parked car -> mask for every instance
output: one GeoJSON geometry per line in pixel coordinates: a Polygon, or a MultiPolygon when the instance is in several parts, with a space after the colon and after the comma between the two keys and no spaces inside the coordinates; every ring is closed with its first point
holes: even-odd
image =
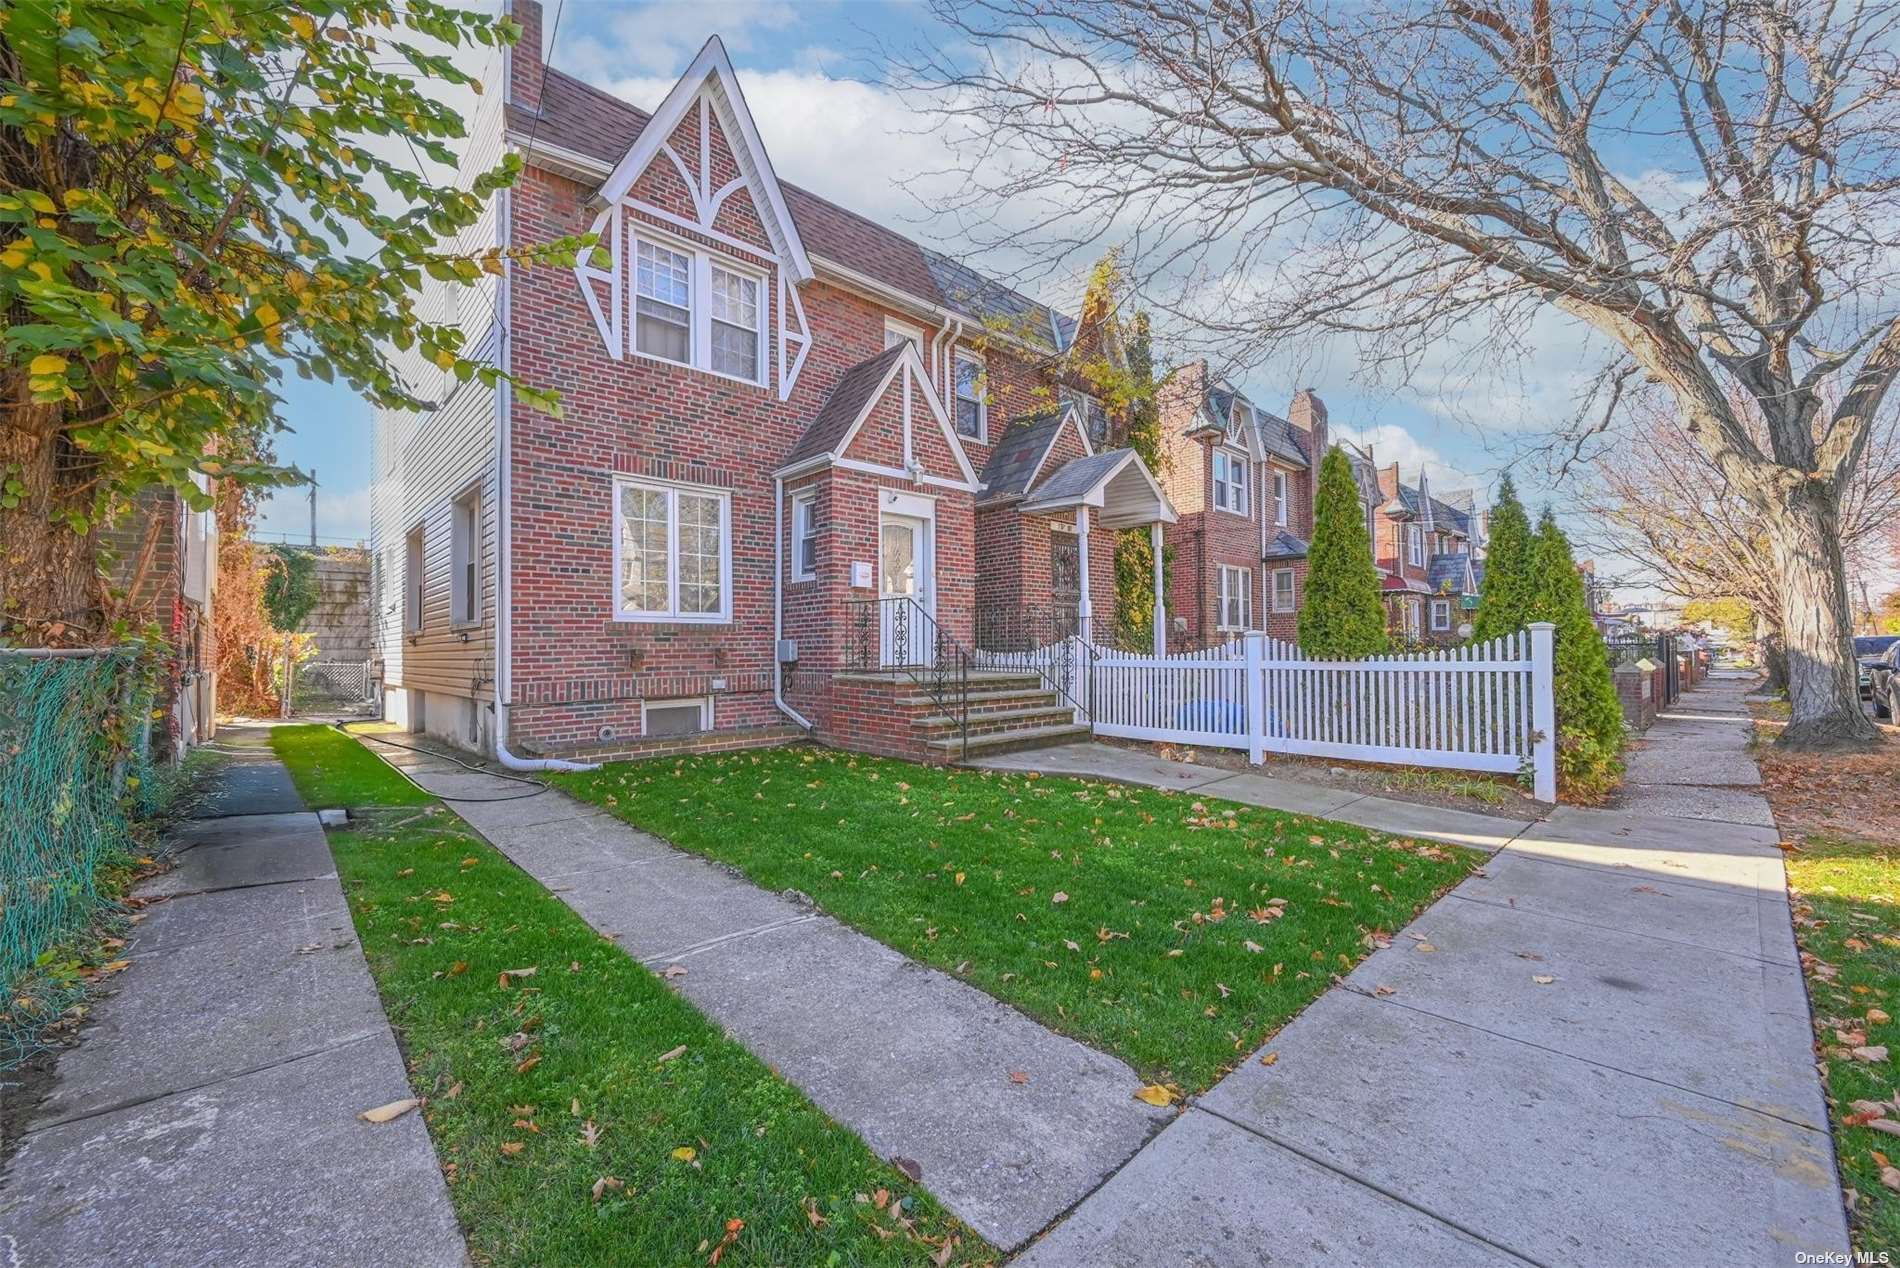
{"type": "Polygon", "coordinates": [[[1863,662],[1862,671],[1870,679],[1865,690],[1870,694],[1876,715],[1889,718],[1900,717],[1900,639],[1891,639],[1886,650],[1869,665],[1863,662]]]}
{"type": "Polygon", "coordinates": [[[1877,711],[1881,706],[1883,693],[1876,692],[1874,686],[1874,669],[1877,664],[1887,661],[1889,653],[1895,644],[1900,643],[1900,635],[1877,635],[1873,636],[1859,636],[1854,639],[1854,652],[1858,662],[1859,687],[1861,696],[1875,700],[1877,711]]]}

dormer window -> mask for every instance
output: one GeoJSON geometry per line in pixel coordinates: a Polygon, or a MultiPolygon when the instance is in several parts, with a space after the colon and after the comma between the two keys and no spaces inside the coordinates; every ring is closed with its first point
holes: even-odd
{"type": "Polygon", "coordinates": [[[1289,524],[1289,488],[1288,477],[1285,472],[1275,471],[1273,475],[1273,488],[1275,524],[1281,528],[1289,524]]]}
{"type": "Polygon", "coordinates": [[[1248,514],[1248,498],[1247,461],[1245,456],[1218,448],[1213,455],[1213,499],[1215,507],[1242,515],[1248,514]]]}
{"type": "Polygon", "coordinates": [[[1410,564],[1414,566],[1423,566],[1423,530],[1418,524],[1410,524],[1408,528],[1408,555],[1410,564]]]}

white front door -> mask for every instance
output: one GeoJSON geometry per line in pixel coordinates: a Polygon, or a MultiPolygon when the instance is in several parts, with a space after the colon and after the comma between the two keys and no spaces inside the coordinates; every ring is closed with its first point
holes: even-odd
{"type": "Polygon", "coordinates": [[[883,663],[887,665],[920,665],[928,662],[931,642],[928,618],[934,614],[929,522],[912,516],[885,514],[880,517],[880,603],[883,663]]]}

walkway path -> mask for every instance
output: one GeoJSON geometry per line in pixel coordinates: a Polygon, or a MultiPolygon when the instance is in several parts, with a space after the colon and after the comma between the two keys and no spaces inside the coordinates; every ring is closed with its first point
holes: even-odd
{"type": "Polygon", "coordinates": [[[410,1095],[404,1066],[370,978],[317,816],[305,811],[261,728],[224,732],[219,744],[235,751],[201,818],[184,825],[174,839],[179,865],[140,891],[165,900],[146,908],[124,954],[133,962],[95,1009],[78,1046],[60,1055],[54,1087],[0,1183],[0,1247],[18,1264],[458,1265],[466,1255],[423,1120],[415,1112],[377,1127],[357,1114],[410,1095]]]}
{"type": "Polygon", "coordinates": [[[972,987],[919,964],[788,895],[778,895],[557,792],[520,798],[521,784],[363,736],[425,789],[447,798],[514,798],[450,802],[471,826],[630,954],[653,968],[683,967],[674,983],[686,997],[881,1155],[914,1163],[923,1184],[960,1218],[1000,1249],[1018,1247],[1100,1185],[1173,1115],[1132,1099],[1141,1082],[1126,1064],[1053,1032],[972,987]]]}
{"type": "MultiPolygon", "coordinates": [[[[1278,1034],[1271,1043],[1193,1105],[1019,1262],[1026,1268],[1194,1263],[1205,1268],[1276,1263],[1629,1265],[1635,1263],[1790,1265],[1798,1252],[1846,1251],[1847,1238],[1775,830],[1729,821],[1559,807],[1541,822],[1494,821],[1488,833],[1507,842],[1492,861],[1278,1034]]],[[[1642,760],[1657,787],[1704,770],[1744,783],[1732,734],[1742,684],[1722,683],[1684,701],[1685,726],[1662,730],[1642,760]]],[[[1415,807],[1391,816],[1370,797],[1327,811],[1292,802],[1345,794],[1218,772],[1195,792],[1314,812],[1409,834],[1472,840],[1487,831],[1460,820],[1450,832],[1410,826],[1413,812],[1436,820],[1446,812],[1415,807]]],[[[1184,777],[1171,763],[1136,772],[1124,750],[1078,746],[1016,764],[1073,772],[1100,754],[1099,775],[1164,786],[1184,777]]]]}
{"type": "Polygon", "coordinates": [[[1759,791],[1762,777],[1748,750],[1753,727],[1743,700],[1756,678],[1751,674],[1719,671],[1698,688],[1686,694],[1662,713],[1627,755],[1625,783],[1618,804],[1621,809],[1682,818],[1700,818],[1772,827],[1774,822],[1766,797],[1759,791]]]}

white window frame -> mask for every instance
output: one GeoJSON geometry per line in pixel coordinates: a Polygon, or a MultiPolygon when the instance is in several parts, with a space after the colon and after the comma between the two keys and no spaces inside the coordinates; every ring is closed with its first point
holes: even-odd
{"type": "Polygon", "coordinates": [[[1431,603],[1430,626],[1433,632],[1444,632],[1451,630],[1450,611],[1450,601],[1446,599],[1432,599],[1431,603]]]}
{"type": "Polygon", "coordinates": [[[792,495],[791,580],[805,582],[816,577],[816,554],[817,532],[815,518],[816,490],[808,490],[792,495]],[[805,567],[803,545],[808,539],[812,544],[812,566],[805,567]]]}
{"type": "Polygon", "coordinates": [[[950,397],[952,428],[961,438],[987,444],[987,365],[983,357],[969,350],[956,348],[953,355],[950,397]],[[978,371],[976,386],[977,428],[974,433],[964,433],[960,426],[961,402],[961,366],[966,363],[973,365],[978,371]]]}
{"type": "Polygon", "coordinates": [[[405,536],[404,585],[404,629],[406,633],[417,634],[423,631],[426,593],[426,533],[423,525],[417,524],[405,536]]]}
{"type": "Polygon", "coordinates": [[[479,627],[482,622],[482,502],[480,485],[475,485],[464,491],[451,505],[451,628],[479,627]]]}
{"type": "Polygon", "coordinates": [[[1294,612],[1297,608],[1297,583],[1294,569],[1284,568],[1272,571],[1272,590],[1271,597],[1272,611],[1276,613],[1294,612]],[[1282,602],[1281,579],[1286,581],[1284,602],[1282,602]]]}
{"type": "Polygon", "coordinates": [[[1420,627],[1420,603],[1416,600],[1407,600],[1402,603],[1404,632],[1406,637],[1414,639],[1418,638],[1421,632],[1420,627]]]}
{"type": "Polygon", "coordinates": [[[1412,566],[1417,567],[1423,566],[1423,531],[1420,525],[1413,523],[1407,525],[1407,546],[1409,562],[1412,566]]]}
{"type": "Polygon", "coordinates": [[[708,696],[655,699],[641,698],[641,738],[645,739],[651,736],[647,713],[653,708],[674,708],[697,704],[701,711],[701,725],[697,731],[685,734],[702,734],[714,730],[714,697],[708,696]]]}
{"type": "Polygon", "coordinates": [[[728,624],[732,621],[733,595],[731,490],[718,487],[645,478],[616,476],[611,485],[610,530],[612,541],[612,608],[615,621],[674,624],[728,624]],[[665,494],[668,523],[667,544],[668,607],[663,611],[651,612],[626,609],[622,587],[621,491],[632,487],[665,494]],[[679,607],[679,495],[714,497],[719,503],[721,533],[720,550],[721,577],[719,610],[712,613],[683,613],[679,607]]]}
{"type": "Polygon", "coordinates": [[[705,253],[705,260],[705,370],[716,376],[751,385],[762,386],[765,382],[768,350],[766,328],[769,307],[767,297],[767,279],[760,271],[711,253],[705,253]],[[752,283],[755,288],[756,323],[753,330],[755,349],[755,375],[749,378],[716,369],[712,364],[713,347],[712,330],[714,321],[739,329],[739,324],[712,316],[713,276],[715,270],[752,283]]]}
{"type": "Polygon", "coordinates": [[[920,358],[924,356],[926,347],[926,333],[923,327],[886,315],[884,323],[884,349],[888,350],[901,340],[909,339],[918,352],[920,358]]]}
{"type": "Polygon", "coordinates": [[[1252,571],[1248,568],[1220,564],[1217,568],[1217,600],[1216,629],[1223,631],[1243,632],[1251,627],[1251,589],[1252,571]],[[1229,619],[1230,603],[1236,608],[1237,623],[1229,619]]]}
{"type": "Polygon", "coordinates": [[[1275,525],[1281,527],[1287,527],[1289,520],[1290,482],[1286,472],[1275,470],[1273,474],[1273,485],[1275,512],[1275,525]]]}
{"type": "Polygon", "coordinates": [[[728,381],[761,388],[767,386],[769,371],[770,286],[768,274],[758,267],[642,225],[632,231],[630,274],[627,278],[629,304],[626,339],[629,355],[661,365],[692,369],[728,381]],[[682,362],[638,348],[638,250],[640,241],[688,257],[690,264],[688,307],[688,358],[682,362]],[[712,274],[715,269],[752,280],[757,285],[757,375],[751,379],[712,368],[712,274]]]}
{"type": "Polygon", "coordinates": [[[1248,514],[1249,500],[1249,461],[1247,457],[1223,447],[1216,447],[1213,456],[1213,490],[1215,507],[1243,517],[1248,514]]]}

